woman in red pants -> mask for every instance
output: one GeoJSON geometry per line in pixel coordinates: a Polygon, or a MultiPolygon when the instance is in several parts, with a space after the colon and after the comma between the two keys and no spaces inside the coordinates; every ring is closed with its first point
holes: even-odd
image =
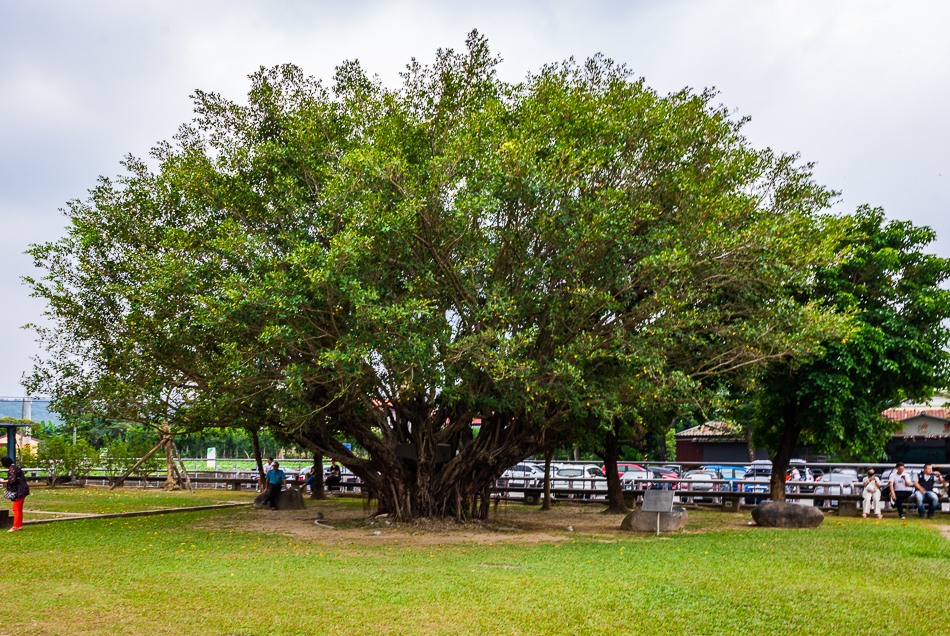
{"type": "Polygon", "coordinates": [[[3,496],[13,502],[14,523],[9,532],[17,531],[22,529],[23,519],[23,514],[22,510],[24,501],[29,494],[29,489],[26,478],[23,472],[13,461],[9,456],[0,458],[0,463],[3,467],[8,469],[8,478],[0,481],[6,483],[6,491],[3,496]]]}

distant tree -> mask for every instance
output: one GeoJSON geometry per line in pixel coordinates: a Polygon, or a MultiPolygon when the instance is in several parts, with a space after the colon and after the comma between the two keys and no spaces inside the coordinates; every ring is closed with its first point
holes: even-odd
{"type": "Polygon", "coordinates": [[[794,448],[799,442],[829,453],[879,455],[895,429],[895,423],[884,419],[880,412],[907,399],[925,399],[948,384],[950,365],[948,320],[950,316],[950,292],[941,286],[950,278],[950,261],[922,251],[936,238],[932,229],[898,221],[886,223],[882,210],[861,207],[853,217],[849,235],[842,245],[849,257],[839,265],[817,269],[815,286],[800,296],[803,303],[823,303],[853,315],[852,329],[844,337],[825,340],[823,356],[805,364],[787,363],[773,365],[764,378],[758,394],[756,440],[772,450],[772,499],[784,500],[784,479],[794,448]]]}

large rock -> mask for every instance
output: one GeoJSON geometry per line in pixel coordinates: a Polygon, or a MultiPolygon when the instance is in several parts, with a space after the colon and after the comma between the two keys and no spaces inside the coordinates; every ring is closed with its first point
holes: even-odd
{"type": "Polygon", "coordinates": [[[756,506],[752,511],[753,520],[760,526],[767,527],[790,528],[811,528],[816,527],[824,521],[824,515],[820,509],[813,507],[783,502],[764,502],[756,506]]]}
{"type": "MultiPolygon", "coordinates": [[[[294,489],[286,489],[279,493],[276,500],[276,506],[278,510],[302,510],[306,508],[301,491],[294,489]]],[[[261,493],[256,498],[254,502],[254,507],[258,509],[265,508],[264,499],[266,493],[261,493]]]]}
{"type": "MultiPolygon", "coordinates": [[[[645,512],[639,509],[627,515],[622,521],[621,530],[639,532],[657,532],[657,512],[645,512]]],[[[665,512],[659,513],[659,531],[664,533],[677,531],[685,526],[687,519],[687,511],[684,507],[674,506],[671,512],[665,512]]]]}

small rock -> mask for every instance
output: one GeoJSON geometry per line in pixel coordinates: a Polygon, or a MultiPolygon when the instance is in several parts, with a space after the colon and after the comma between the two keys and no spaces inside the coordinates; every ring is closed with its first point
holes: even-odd
{"type": "Polygon", "coordinates": [[[381,535],[381,531],[377,530],[374,530],[373,533],[375,535],[381,535]]]}
{"type": "Polygon", "coordinates": [[[574,529],[572,525],[569,525],[567,528],[568,531],[570,532],[574,532],[574,529]]]}

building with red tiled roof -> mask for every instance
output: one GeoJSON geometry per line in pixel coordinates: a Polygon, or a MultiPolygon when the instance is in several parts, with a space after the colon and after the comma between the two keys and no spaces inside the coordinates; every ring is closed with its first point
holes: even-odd
{"type": "MultiPolygon", "coordinates": [[[[745,464],[749,462],[749,445],[741,429],[733,423],[724,421],[710,421],[676,433],[676,460],[683,462],[703,462],[712,464],[733,463],[745,464]]],[[[757,449],[754,453],[754,459],[767,459],[767,452],[757,449]]]]}
{"type": "Polygon", "coordinates": [[[888,409],[882,412],[883,417],[900,423],[891,440],[885,448],[888,458],[893,461],[901,461],[917,463],[928,462],[941,463],[950,462],[950,408],[913,405],[888,409]]]}

